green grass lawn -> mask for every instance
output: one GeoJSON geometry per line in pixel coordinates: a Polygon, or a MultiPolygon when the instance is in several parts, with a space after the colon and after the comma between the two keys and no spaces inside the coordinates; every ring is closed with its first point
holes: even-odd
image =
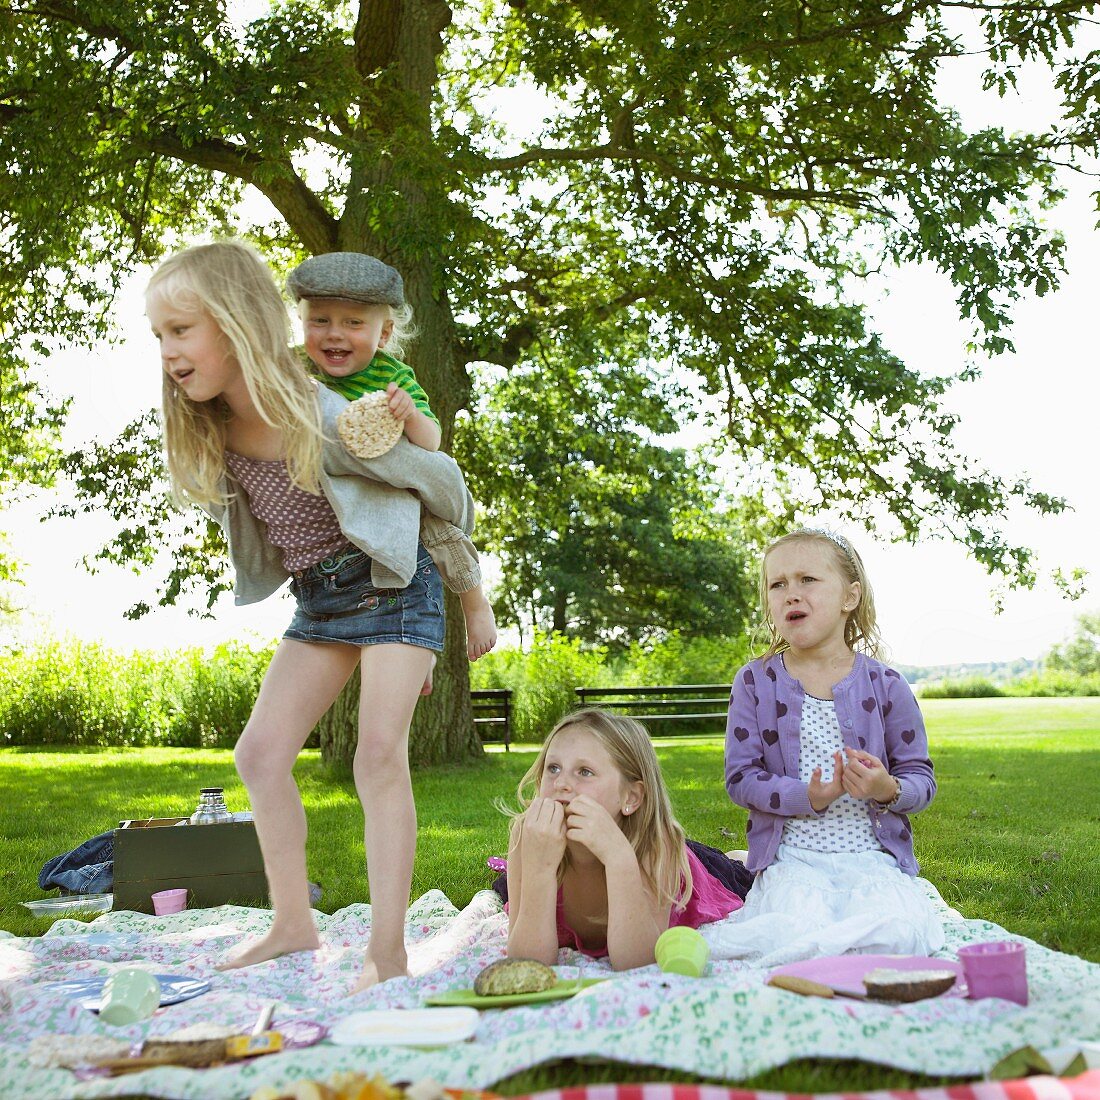
{"type": "MultiPolygon", "coordinates": [[[[929,700],[923,704],[940,791],[931,808],[915,818],[917,849],[923,873],[965,917],[983,917],[1050,947],[1100,962],[1100,882],[1096,862],[1097,825],[1100,821],[1095,779],[1100,773],[1100,698],[929,700]]],[[[190,814],[201,786],[224,785],[230,809],[246,809],[247,801],[228,750],[24,748],[0,748],[0,829],[6,856],[0,876],[0,927],[20,936],[37,935],[50,927],[17,903],[43,896],[35,880],[43,862],[124,818],[190,814]]],[[[422,770],[413,775],[420,823],[413,895],[439,887],[460,907],[492,880],[485,858],[506,851],[507,820],[494,806],[494,799],[509,798],[536,748],[520,745],[508,753],[493,750],[478,764],[422,770]]],[[[309,876],[324,887],[320,908],[328,912],[367,898],[363,864],[361,811],[349,773],[326,768],[316,752],[305,752],[296,768],[310,823],[309,876]]],[[[744,811],[730,804],[722,786],[722,743],[720,737],[656,742],[678,815],[691,837],[722,847],[744,847],[744,811]]],[[[751,1087],[811,1091],[918,1086],[932,1079],[855,1063],[811,1062],[786,1066],[751,1081],[751,1087]]],[[[570,1065],[538,1068],[502,1084],[501,1090],[514,1093],[575,1082],[668,1079],[668,1073],[643,1067],[570,1065]]]]}

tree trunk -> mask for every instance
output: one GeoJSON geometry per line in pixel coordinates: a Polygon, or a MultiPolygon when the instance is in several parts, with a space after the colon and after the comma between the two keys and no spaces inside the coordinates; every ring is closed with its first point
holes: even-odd
{"type": "Polygon", "coordinates": [[[552,610],[552,628],[555,632],[565,634],[568,624],[567,615],[568,609],[569,593],[559,589],[554,595],[552,610]]]}
{"type": "MultiPolygon", "coordinates": [[[[437,79],[436,58],[442,47],[440,35],[450,18],[450,10],[439,0],[391,0],[379,8],[398,24],[389,27],[386,44],[370,39],[372,20],[361,17],[364,40],[359,54],[366,91],[362,100],[367,125],[389,133],[390,149],[398,142],[408,143],[411,130],[424,135],[416,150],[406,145],[393,156],[353,156],[346,207],[340,225],[337,249],[369,252],[400,270],[419,334],[409,358],[441,422],[444,449],[450,448],[455,414],[469,402],[469,378],[458,353],[453,315],[445,288],[442,247],[449,214],[446,193],[430,191],[430,181],[446,178],[444,171],[432,172],[423,159],[436,155],[430,109],[437,79]],[[373,69],[383,70],[383,81],[374,81],[373,69]],[[378,217],[380,206],[388,212],[384,225],[378,217]],[[383,56],[392,41],[392,55],[383,56]]],[[[435,669],[433,693],[417,704],[410,740],[410,758],[415,765],[474,759],[483,752],[473,721],[464,625],[458,597],[447,591],[445,649],[435,669]]],[[[356,674],[320,725],[324,759],[351,762],[356,745],[359,678],[356,674]]]]}

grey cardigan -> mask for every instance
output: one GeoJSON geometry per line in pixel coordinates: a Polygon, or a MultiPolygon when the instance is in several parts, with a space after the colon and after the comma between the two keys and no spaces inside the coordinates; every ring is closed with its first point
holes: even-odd
{"type": "MultiPolygon", "coordinates": [[[[343,534],[372,558],[372,581],[378,588],[405,588],[415,572],[422,505],[469,535],[473,529],[474,504],[457,464],[446,453],[426,451],[401,438],[391,450],[375,459],[361,459],[350,454],[338,439],[335,419],[348,400],[321,385],[317,392],[324,435],[320,489],[334,511],[343,534]]],[[[230,503],[203,508],[224,530],[235,575],[234,600],[239,606],[261,601],[281,587],[289,578],[280,550],[267,541],[265,524],[252,515],[240,486],[228,473],[221,486],[230,503]]]]}

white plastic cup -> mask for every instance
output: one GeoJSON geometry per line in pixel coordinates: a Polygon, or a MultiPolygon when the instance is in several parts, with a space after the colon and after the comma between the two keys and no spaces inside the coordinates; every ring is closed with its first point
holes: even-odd
{"type": "Polygon", "coordinates": [[[167,915],[180,912],[186,909],[188,891],[184,888],[157,891],[151,895],[155,915],[167,915]]]}
{"type": "Polygon", "coordinates": [[[147,971],[137,968],[124,968],[111,975],[105,984],[99,1015],[100,1019],[113,1026],[125,1026],[133,1024],[151,1016],[160,1004],[161,988],[158,979],[147,971]]]}

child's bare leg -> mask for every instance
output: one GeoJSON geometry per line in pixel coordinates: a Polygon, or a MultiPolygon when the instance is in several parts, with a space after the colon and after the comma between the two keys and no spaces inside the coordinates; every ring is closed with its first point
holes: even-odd
{"type": "Polygon", "coordinates": [[[363,990],[380,981],[408,974],[404,936],[416,841],[416,817],[408,758],[408,735],[414,709],[433,655],[428,649],[404,644],[380,644],[362,648],[359,737],[354,763],[354,778],[365,816],[364,832],[371,906],[371,932],[364,969],[352,992],[363,990]]]}
{"type": "Polygon", "coordinates": [[[304,809],[291,770],[306,738],[346,682],[359,656],[357,647],[315,644],[283,639],[275,652],[248,722],[236,746],[235,759],[239,773],[248,790],[275,915],[269,932],[218,967],[230,969],[259,963],[295,951],[318,949],[320,943],[309,905],[305,852],[306,826],[304,809]]]}
{"type": "Polygon", "coordinates": [[[423,684],[420,690],[420,695],[424,696],[431,695],[433,688],[433,679],[434,669],[437,662],[436,654],[431,654],[431,661],[423,684]]]}
{"type": "Polygon", "coordinates": [[[495,646],[497,639],[497,630],[494,613],[480,586],[458,593],[466,625],[468,659],[473,662],[490,651],[495,646]]]}

